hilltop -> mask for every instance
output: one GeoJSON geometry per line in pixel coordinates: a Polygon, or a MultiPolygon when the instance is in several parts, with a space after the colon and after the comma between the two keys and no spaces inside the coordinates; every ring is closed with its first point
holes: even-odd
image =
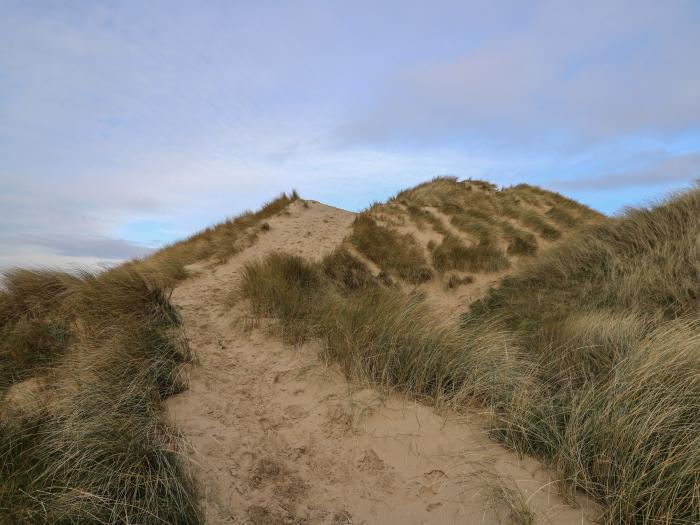
{"type": "Polygon", "coordinates": [[[483,181],[468,180],[460,181],[452,177],[440,177],[402,192],[384,203],[375,203],[354,220],[352,233],[343,244],[376,275],[383,281],[418,287],[450,308],[455,309],[469,304],[524,261],[537,257],[542,251],[586,227],[604,220],[603,216],[587,207],[553,192],[523,184],[502,189],[483,181]],[[446,290],[454,292],[450,294],[440,293],[446,290]]]}
{"type": "Polygon", "coordinates": [[[98,275],[19,271],[8,272],[0,299],[0,396],[0,517],[11,523],[496,523],[695,523],[700,517],[697,495],[700,487],[698,302],[700,189],[611,219],[560,195],[527,185],[500,189],[486,182],[440,177],[356,214],[304,199],[294,192],[136,261],[98,275]]]}

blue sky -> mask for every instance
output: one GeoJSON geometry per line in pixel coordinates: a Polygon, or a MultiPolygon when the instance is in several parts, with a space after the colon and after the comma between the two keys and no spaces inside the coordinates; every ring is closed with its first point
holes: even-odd
{"type": "Polygon", "coordinates": [[[418,182],[443,174],[485,179],[503,185],[528,182],[564,193],[609,214],[692,185],[700,173],[700,1],[644,1],[335,2],[137,1],[44,2],[0,0],[0,265],[94,265],[132,257],[262,203],[281,191],[296,188],[303,196],[355,211],[418,182]]]}

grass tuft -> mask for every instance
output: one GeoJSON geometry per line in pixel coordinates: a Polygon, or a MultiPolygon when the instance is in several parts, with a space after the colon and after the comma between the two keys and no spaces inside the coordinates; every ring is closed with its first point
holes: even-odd
{"type": "Polygon", "coordinates": [[[433,278],[433,273],[428,265],[422,252],[412,235],[402,235],[390,229],[379,224],[365,212],[358,215],[353,223],[353,231],[349,240],[360,252],[386,272],[395,271],[401,278],[410,283],[417,284],[428,281],[433,278]]]}
{"type": "Polygon", "coordinates": [[[193,359],[178,329],[180,320],[168,300],[169,294],[131,264],[97,274],[68,275],[57,272],[10,271],[0,298],[4,313],[0,326],[3,365],[0,369],[0,379],[4,392],[0,409],[0,518],[11,523],[161,523],[192,524],[201,522],[194,483],[177,453],[178,439],[159,419],[162,400],[186,387],[183,366],[193,359]]]}
{"type": "Polygon", "coordinates": [[[440,272],[452,270],[493,273],[509,268],[510,263],[501,250],[487,244],[479,244],[467,246],[454,236],[447,236],[432,252],[433,266],[440,272]]]}

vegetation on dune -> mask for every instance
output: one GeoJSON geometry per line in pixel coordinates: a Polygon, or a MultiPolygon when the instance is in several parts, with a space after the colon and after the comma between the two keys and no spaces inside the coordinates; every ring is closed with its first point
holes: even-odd
{"type": "MultiPolygon", "coordinates": [[[[496,272],[508,268],[510,256],[537,255],[472,306],[457,324],[429,308],[421,293],[387,285],[396,277],[415,284],[431,279],[434,273],[414,237],[397,232],[381,219],[383,204],[357,216],[349,242],[382,270],[377,277],[346,248],[340,247],[317,264],[279,252],[244,267],[241,288],[259,317],[277,317],[285,339],[294,343],[318,338],[324,356],[339,363],[348,376],[383,385],[456,408],[486,406],[493,436],[513,448],[540,458],[559,472],[563,492],[586,491],[602,503],[605,523],[700,523],[700,225],[700,188],[680,195],[654,208],[633,211],[605,222],[594,212],[559,195],[523,184],[500,190],[486,183],[440,178],[397,195],[385,215],[399,224],[403,214],[443,236],[427,252],[437,272],[496,272]],[[538,238],[553,240],[568,234],[549,250],[538,250],[538,238]],[[471,245],[450,233],[455,227],[476,240],[471,245]],[[428,208],[446,214],[449,225],[428,208]]],[[[225,260],[266,230],[265,221],[299,197],[294,192],[145,258],[99,274],[17,270],[5,274],[0,304],[0,521],[14,523],[199,523],[196,488],[178,454],[178,440],[159,418],[163,399],[185,387],[183,366],[192,360],[168,294],[174,284],[187,275],[185,265],[202,259],[225,260]]],[[[448,290],[472,279],[452,273],[444,278],[448,290]]]]}
{"type": "Polygon", "coordinates": [[[420,229],[427,223],[436,232],[442,235],[448,235],[448,231],[445,227],[440,219],[439,219],[429,211],[413,204],[406,204],[406,209],[411,217],[420,229]]]}
{"type": "Polygon", "coordinates": [[[58,272],[22,270],[15,270],[5,275],[5,291],[0,294],[0,394],[13,383],[30,377],[33,370],[39,367],[46,367],[62,356],[69,342],[70,334],[66,319],[57,311],[67,293],[79,282],[79,278],[58,272]]]}
{"type": "MultiPolygon", "coordinates": [[[[439,272],[455,268],[466,267],[466,263],[451,263],[461,257],[452,257],[448,254],[454,248],[471,252],[466,259],[476,259],[484,263],[471,264],[471,271],[501,271],[509,266],[509,258],[535,255],[539,247],[538,237],[546,241],[554,241],[562,239],[562,230],[569,234],[602,221],[602,215],[559,194],[523,184],[502,189],[488,183],[472,180],[461,181],[454,177],[437,177],[431,181],[401,192],[384,204],[375,204],[363,214],[387,227],[405,224],[405,218],[409,218],[422,231],[428,226],[443,239],[443,250],[433,255],[433,267],[439,272]],[[456,237],[465,237],[464,241],[455,240],[456,237]]],[[[432,252],[439,243],[431,239],[428,249],[432,252]]],[[[365,255],[369,257],[375,247],[369,247],[365,255]]]]}
{"type": "Polygon", "coordinates": [[[527,352],[535,366],[533,375],[539,388],[513,392],[518,402],[501,417],[499,437],[519,448],[548,458],[576,485],[606,501],[608,522],[653,523],[697,523],[700,519],[700,381],[700,319],[698,313],[700,262],[700,190],[694,190],[651,209],[634,210],[562,245],[505,282],[476,304],[465,318],[466,330],[497,320],[527,352]]]}
{"type": "Polygon", "coordinates": [[[341,290],[352,291],[369,287],[378,283],[372,275],[368,268],[361,262],[351,255],[347,249],[343,247],[337,248],[323,259],[321,267],[325,275],[338,285],[341,290]]]}
{"type": "Polygon", "coordinates": [[[183,367],[194,360],[179,327],[180,319],[168,299],[173,286],[187,275],[185,265],[208,258],[222,261],[255,240],[256,232],[270,230],[266,221],[299,197],[294,191],[269,202],[259,212],[249,212],[166,248],[145,259],[132,261],[102,273],[14,270],[4,273],[0,291],[0,523],[64,524],[91,523],[118,524],[194,524],[202,521],[196,488],[181,458],[178,437],[161,420],[162,401],[187,386],[183,367]]]}
{"type": "Polygon", "coordinates": [[[386,272],[396,272],[401,278],[410,283],[417,284],[432,279],[433,273],[428,265],[422,252],[411,234],[402,235],[391,229],[379,224],[367,213],[360,213],[353,223],[353,230],[349,240],[360,252],[386,272]]]}
{"type": "Polygon", "coordinates": [[[501,250],[488,244],[480,243],[468,246],[455,237],[447,235],[443,240],[432,252],[433,266],[440,272],[451,270],[492,273],[507,269],[510,265],[509,261],[501,250]]]}
{"type": "Polygon", "coordinates": [[[507,253],[510,255],[522,255],[529,256],[534,255],[538,248],[537,240],[535,238],[533,234],[513,226],[506,221],[502,221],[501,226],[505,240],[507,241],[507,253]]]}
{"type": "Polygon", "coordinates": [[[473,236],[477,243],[486,246],[492,246],[496,243],[499,233],[494,223],[490,220],[488,220],[473,211],[469,212],[454,212],[450,221],[455,227],[468,235],[473,236]]]}
{"type": "Polygon", "coordinates": [[[283,193],[276,198],[266,203],[257,212],[247,211],[240,215],[208,228],[184,240],[165,247],[149,257],[146,262],[155,268],[160,275],[167,274],[174,274],[175,279],[181,278],[180,269],[173,270],[169,268],[172,264],[180,268],[201,260],[212,258],[222,263],[256,240],[256,232],[253,227],[263,223],[261,229],[267,231],[264,225],[264,221],[284,210],[289,204],[298,200],[300,195],[294,190],[289,194],[283,193]]]}
{"type": "Polygon", "coordinates": [[[0,327],[3,368],[0,372],[0,386],[5,392],[0,410],[0,517],[13,523],[197,523],[199,518],[194,487],[178,458],[176,441],[159,418],[160,402],[183,387],[182,366],[192,358],[178,331],[179,319],[168,301],[168,293],[129,265],[95,275],[85,273],[77,276],[45,271],[10,271],[5,277],[6,289],[0,292],[0,327]]]}
{"type": "Polygon", "coordinates": [[[546,216],[552,220],[556,223],[565,228],[573,228],[577,226],[577,219],[569,212],[562,206],[558,205],[554,205],[546,212],[546,216]]]}
{"type": "MultiPolygon", "coordinates": [[[[700,190],[695,190],[652,209],[633,211],[574,236],[520,270],[470,309],[460,325],[451,325],[429,309],[418,294],[406,294],[374,284],[351,289],[336,282],[335,273],[324,273],[321,266],[280,254],[247,266],[242,284],[259,315],[278,316],[285,331],[293,327],[297,338],[315,337],[322,341],[323,354],[339,363],[349,375],[459,407],[476,403],[487,406],[492,417],[492,435],[516,449],[537,456],[559,472],[562,490],[573,497],[575,490],[583,490],[603,504],[605,523],[649,523],[688,524],[700,522],[700,320],[697,314],[700,267],[700,190]],[[252,279],[262,273],[268,278],[252,279]]],[[[533,203],[546,196],[530,192],[533,203]]]]}
{"type": "Polygon", "coordinates": [[[446,278],[444,285],[445,290],[451,290],[456,288],[459,286],[467,284],[471,284],[474,280],[472,276],[467,276],[461,277],[455,274],[451,274],[446,278]]]}
{"type": "MultiPolygon", "coordinates": [[[[455,389],[454,372],[459,367],[466,375],[468,367],[459,363],[462,352],[460,332],[457,327],[447,325],[439,316],[432,314],[418,294],[406,295],[394,288],[387,288],[377,285],[358,288],[349,293],[344,285],[326,277],[323,271],[326,261],[311,263],[298,256],[274,253],[263,260],[247,264],[243,271],[241,288],[244,296],[248,297],[256,315],[278,317],[283,335],[289,342],[297,343],[314,336],[322,341],[325,356],[339,362],[350,376],[376,383],[391,385],[406,391],[424,395],[447,394],[455,389]]],[[[354,266],[362,263],[356,260],[349,265],[354,266]]]]}
{"type": "Polygon", "coordinates": [[[517,215],[517,219],[526,226],[537,232],[539,234],[545,239],[551,241],[558,240],[561,236],[561,231],[549,223],[539,214],[531,210],[526,210],[521,212],[517,215]]]}

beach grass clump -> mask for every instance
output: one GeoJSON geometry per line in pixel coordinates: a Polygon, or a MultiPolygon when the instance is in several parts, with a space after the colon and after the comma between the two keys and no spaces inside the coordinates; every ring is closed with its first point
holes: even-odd
{"type": "Polygon", "coordinates": [[[474,245],[468,246],[454,236],[447,236],[432,252],[433,266],[440,272],[452,270],[489,273],[498,272],[506,269],[511,265],[502,250],[488,244],[478,243],[474,245]]]}
{"type": "Polygon", "coordinates": [[[395,272],[404,280],[413,284],[417,284],[428,281],[433,277],[432,269],[428,266],[423,253],[411,234],[403,235],[380,224],[367,213],[360,213],[353,223],[353,230],[349,240],[363,255],[387,272],[395,272]]]}
{"type": "Polygon", "coordinates": [[[180,441],[161,419],[162,400],[186,387],[185,366],[193,359],[179,328],[180,320],[169,300],[169,291],[159,287],[133,265],[125,265],[97,275],[85,272],[74,274],[46,271],[9,271],[5,276],[5,288],[0,293],[3,363],[0,378],[3,392],[0,410],[0,518],[10,523],[162,523],[195,524],[201,521],[196,488],[178,450],[180,441]]]}

